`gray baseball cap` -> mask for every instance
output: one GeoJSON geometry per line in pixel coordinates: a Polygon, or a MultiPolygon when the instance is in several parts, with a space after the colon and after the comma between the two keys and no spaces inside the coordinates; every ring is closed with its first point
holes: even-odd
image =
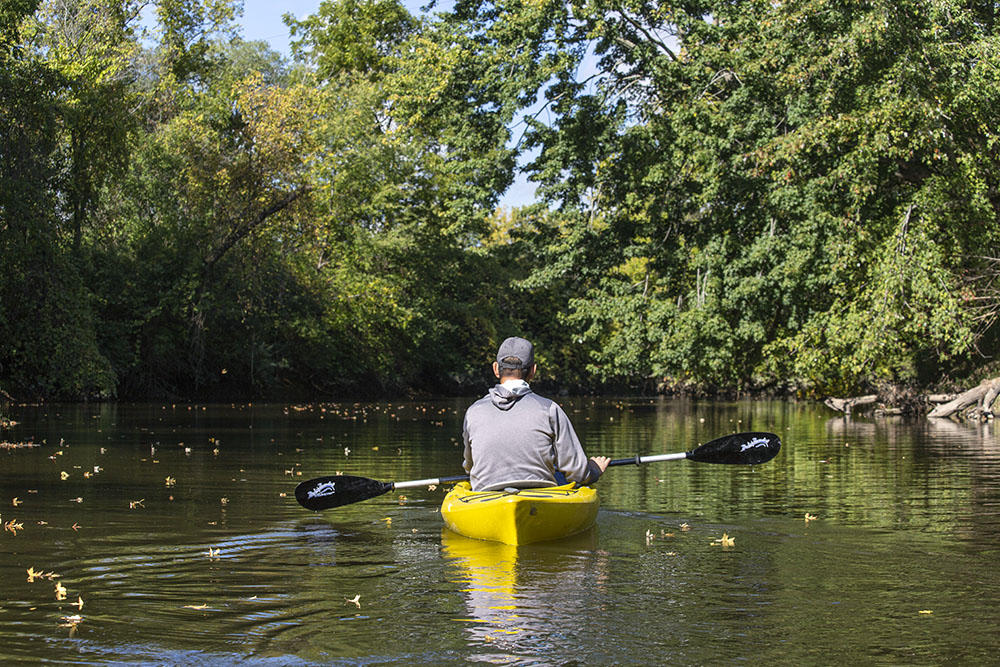
{"type": "Polygon", "coordinates": [[[527,370],[531,369],[534,364],[534,356],[533,345],[525,339],[518,337],[509,337],[502,342],[499,348],[497,355],[497,362],[500,368],[516,370],[519,369],[527,370]],[[505,362],[504,359],[508,359],[516,358],[518,363],[505,362]]]}

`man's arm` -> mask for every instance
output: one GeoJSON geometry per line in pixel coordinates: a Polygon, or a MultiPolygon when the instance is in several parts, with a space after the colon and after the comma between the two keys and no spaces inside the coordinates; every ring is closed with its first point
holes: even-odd
{"type": "Polygon", "coordinates": [[[608,459],[601,457],[587,458],[582,446],[568,417],[559,405],[553,402],[550,412],[550,417],[553,426],[555,459],[556,467],[570,480],[582,485],[595,483],[606,468],[608,459]]]}

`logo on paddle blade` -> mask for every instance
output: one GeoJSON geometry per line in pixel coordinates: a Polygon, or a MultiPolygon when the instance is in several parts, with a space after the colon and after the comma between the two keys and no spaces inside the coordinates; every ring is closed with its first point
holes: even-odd
{"type": "Polygon", "coordinates": [[[767,447],[769,444],[769,440],[766,438],[755,438],[748,442],[742,444],[740,451],[742,452],[758,447],[767,447]]]}
{"type": "Polygon", "coordinates": [[[318,485],[308,492],[307,496],[309,499],[328,496],[336,494],[335,483],[331,481],[318,484],[318,485]]]}

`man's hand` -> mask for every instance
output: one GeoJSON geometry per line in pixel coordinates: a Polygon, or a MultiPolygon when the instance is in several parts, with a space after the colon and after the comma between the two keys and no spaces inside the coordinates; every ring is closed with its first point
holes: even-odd
{"type": "Polygon", "coordinates": [[[602,473],[606,470],[611,459],[607,457],[601,456],[595,456],[590,458],[600,469],[602,473]]]}

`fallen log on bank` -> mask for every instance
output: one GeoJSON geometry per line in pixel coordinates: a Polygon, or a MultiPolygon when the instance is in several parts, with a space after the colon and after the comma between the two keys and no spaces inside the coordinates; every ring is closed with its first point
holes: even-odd
{"type": "Polygon", "coordinates": [[[974,419],[989,419],[993,417],[993,405],[1000,395],[1000,377],[984,381],[976,387],[960,394],[948,394],[908,395],[891,392],[847,398],[828,398],[823,402],[830,408],[850,415],[856,407],[875,406],[869,410],[880,415],[924,414],[928,417],[937,418],[946,418],[958,416],[974,419]]]}
{"type": "Polygon", "coordinates": [[[938,405],[929,413],[927,417],[942,418],[949,417],[965,410],[971,406],[975,406],[968,416],[982,418],[989,418],[993,416],[992,409],[993,404],[1000,392],[1000,378],[994,378],[983,382],[978,386],[961,394],[949,402],[938,405]]]}
{"type": "Polygon", "coordinates": [[[850,415],[854,407],[876,403],[878,399],[878,395],[874,394],[870,395],[850,398],[846,399],[829,397],[824,402],[827,406],[835,410],[843,412],[850,415]]]}

